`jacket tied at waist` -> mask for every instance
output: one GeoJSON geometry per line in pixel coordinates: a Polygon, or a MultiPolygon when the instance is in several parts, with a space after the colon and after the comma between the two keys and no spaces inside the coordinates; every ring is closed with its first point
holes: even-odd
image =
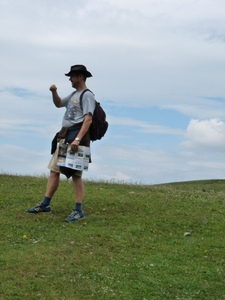
{"type": "MultiPolygon", "coordinates": [[[[71,143],[75,138],[79,132],[82,126],[82,123],[78,123],[70,127],[62,127],[60,131],[56,133],[52,141],[51,146],[51,154],[55,154],[53,153],[55,152],[57,147],[57,143],[62,139],[65,139],[65,143],[71,143]]],[[[90,134],[88,130],[87,132],[83,137],[80,142],[80,145],[83,146],[90,147],[90,134]]]]}

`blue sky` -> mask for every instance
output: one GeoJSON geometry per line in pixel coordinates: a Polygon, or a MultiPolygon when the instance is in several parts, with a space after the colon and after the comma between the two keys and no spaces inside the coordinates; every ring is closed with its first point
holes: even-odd
{"type": "Polygon", "coordinates": [[[47,164],[50,158],[50,146],[52,137],[60,128],[64,109],[58,109],[53,106],[49,86],[55,83],[62,98],[72,92],[70,83],[64,74],[69,71],[71,65],[84,63],[94,76],[87,81],[87,86],[92,90],[106,111],[110,129],[102,140],[92,143],[92,162],[88,172],[84,172],[84,178],[150,184],[178,181],[225,178],[225,172],[225,21],[225,2],[221,0],[159,0],[123,0],[72,1],[68,0],[55,2],[50,1],[12,0],[0,2],[1,79],[0,84],[0,173],[39,175],[48,174],[47,164]]]}

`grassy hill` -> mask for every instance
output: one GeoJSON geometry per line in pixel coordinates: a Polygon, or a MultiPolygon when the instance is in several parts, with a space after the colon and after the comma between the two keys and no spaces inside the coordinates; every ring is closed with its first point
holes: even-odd
{"type": "Polygon", "coordinates": [[[0,174],[0,215],[1,221],[0,234],[0,299],[40,299],[44,300],[81,299],[152,300],[177,299],[181,300],[198,299],[221,300],[225,298],[225,180],[212,180],[153,185],[134,185],[85,181],[85,194],[84,203],[85,219],[74,223],[67,223],[63,221],[73,208],[73,195],[71,181],[63,180],[52,202],[52,213],[30,215],[24,211],[42,199],[46,184],[46,177],[31,177],[0,174]]]}

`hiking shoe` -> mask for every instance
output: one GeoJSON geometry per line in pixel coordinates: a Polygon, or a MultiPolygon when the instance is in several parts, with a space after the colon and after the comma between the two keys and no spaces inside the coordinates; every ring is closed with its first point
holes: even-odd
{"type": "Polygon", "coordinates": [[[81,211],[73,210],[71,214],[64,220],[68,222],[76,221],[82,218],[84,218],[84,213],[81,211]]]}
{"type": "Polygon", "coordinates": [[[50,206],[44,206],[44,205],[42,206],[40,202],[39,204],[38,204],[34,207],[31,208],[26,211],[26,212],[31,213],[47,212],[50,212],[51,210],[50,206]]]}

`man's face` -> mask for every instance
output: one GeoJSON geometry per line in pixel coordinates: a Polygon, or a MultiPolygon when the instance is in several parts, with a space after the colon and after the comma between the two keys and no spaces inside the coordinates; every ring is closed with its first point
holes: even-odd
{"type": "Polygon", "coordinates": [[[80,75],[72,74],[71,75],[69,80],[71,81],[72,87],[76,88],[78,84],[80,81],[80,75]]]}

